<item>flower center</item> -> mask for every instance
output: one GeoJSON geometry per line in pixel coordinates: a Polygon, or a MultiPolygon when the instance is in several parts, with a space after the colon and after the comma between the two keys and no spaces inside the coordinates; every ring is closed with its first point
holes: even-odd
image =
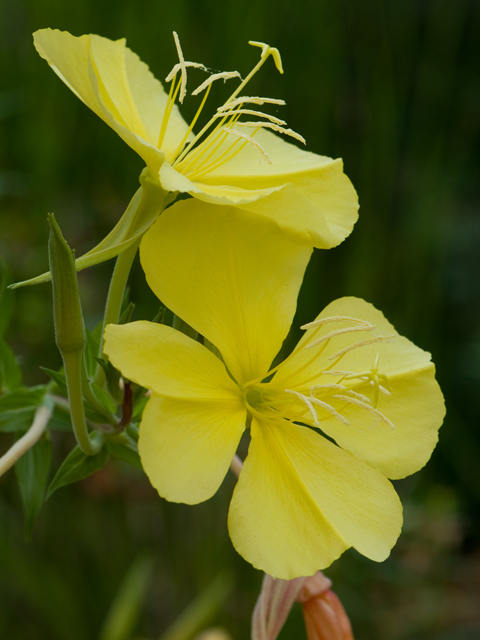
{"type": "Polygon", "coordinates": [[[335,338],[353,332],[371,332],[376,328],[371,323],[344,315],[320,319],[301,328],[306,329],[313,329],[307,342],[297,347],[285,361],[271,370],[264,377],[273,375],[287,362],[299,354],[300,350],[315,348],[311,358],[305,360],[288,375],[281,375],[277,383],[274,375],[269,383],[250,382],[245,393],[245,401],[251,414],[264,419],[274,419],[283,418],[290,421],[304,423],[319,427],[323,421],[333,418],[347,426],[351,423],[344,414],[347,409],[347,416],[353,407],[361,413],[366,412],[374,417],[373,425],[380,421],[393,429],[394,425],[378,408],[380,394],[390,396],[392,390],[386,374],[379,371],[380,353],[376,353],[371,369],[359,372],[348,371],[337,368],[344,356],[352,350],[368,345],[392,340],[395,335],[379,335],[356,341],[331,354],[326,360],[332,363],[321,368],[312,366],[335,338]],[[347,325],[325,333],[318,338],[320,328],[330,323],[343,324],[347,325]]]}
{"type": "MultiPolygon", "coordinates": [[[[241,91],[271,55],[279,72],[283,73],[279,50],[263,43],[250,41],[249,44],[262,48],[260,60],[257,64],[222,106],[218,108],[213,116],[197,135],[193,135],[193,129],[207,101],[213,82],[220,79],[225,82],[229,79],[242,77],[237,71],[211,74],[206,80],[193,91],[191,95],[196,95],[205,92],[200,105],[186,133],[175,151],[168,160],[176,170],[192,180],[196,180],[222,166],[239,153],[248,145],[254,147],[265,161],[272,162],[267,150],[254,137],[260,129],[265,128],[293,137],[305,144],[303,137],[290,129],[285,128],[285,121],[253,108],[245,108],[245,105],[261,106],[266,104],[277,105],[285,105],[282,99],[240,96],[241,91]],[[239,119],[247,114],[257,120],[243,122],[239,119]]],[[[171,82],[169,95],[162,121],[157,145],[160,150],[163,142],[172,110],[178,95],[181,104],[187,94],[187,68],[192,67],[208,71],[203,64],[185,61],[177,34],[173,32],[179,60],[167,77],[165,82],[171,82]]]]}

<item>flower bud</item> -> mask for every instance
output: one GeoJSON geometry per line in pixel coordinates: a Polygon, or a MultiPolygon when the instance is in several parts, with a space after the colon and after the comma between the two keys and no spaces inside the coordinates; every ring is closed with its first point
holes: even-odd
{"type": "Polygon", "coordinates": [[[53,215],[51,213],[48,217],[50,228],[50,234],[48,247],[49,257],[49,264],[52,278],[55,337],[56,343],[62,355],[81,351],[85,348],[86,338],[78,288],[74,257],[72,252],[62,235],[61,231],[53,215]]]}
{"type": "Polygon", "coordinates": [[[317,572],[314,576],[307,578],[297,597],[297,601],[302,603],[304,618],[308,640],[354,640],[350,622],[348,617],[338,597],[330,588],[333,583],[320,572],[317,572]]]}

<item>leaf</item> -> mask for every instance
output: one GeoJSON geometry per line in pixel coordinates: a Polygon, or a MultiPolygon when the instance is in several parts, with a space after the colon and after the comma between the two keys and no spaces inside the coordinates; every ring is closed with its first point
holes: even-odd
{"type": "Polygon", "coordinates": [[[20,430],[27,430],[31,425],[36,408],[42,403],[46,390],[46,385],[36,387],[26,388],[21,387],[0,396],[0,432],[10,432],[20,430]]]}
{"type": "Polygon", "coordinates": [[[24,534],[27,542],[30,540],[37,517],[44,501],[50,467],[51,453],[51,443],[46,433],[41,439],[18,460],[15,465],[15,470],[21,496],[24,513],[24,534]]]}
{"type": "MultiPolygon", "coordinates": [[[[10,321],[13,310],[13,294],[7,287],[7,283],[10,277],[9,269],[4,261],[0,259],[0,339],[4,335],[10,321]]],[[[1,363],[1,356],[0,361],[1,363]]]]}
{"type": "Polygon", "coordinates": [[[143,469],[137,447],[135,442],[132,441],[127,444],[114,443],[110,442],[107,446],[110,454],[115,457],[143,471],[143,469]]]}
{"type": "Polygon", "coordinates": [[[86,456],[82,451],[78,445],[69,453],[56,473],[48,489],[46,500],[49,499],[52,494],[60,487],[85,479],[105,466],[109,459],[109,451],[104,447],[97,455],[91,456],[86,456]]]}
{"type": "MultiPolygon", "coordinates": [[[[95,358],[104,371],[108,392],[118,406],[119,405],[123,404],[124,394],[119,384],[121,375],[119,371],[113,367],[112,363],[101,358],[95,358]]],[[[115,405],[111,413],[115,413],[116,409],[115,405]]],[[[96,386],[95,393],[99,387],[96,386]]]]}
{"type": "Polygon", "coordinates": [[[39,368],[46,373],[57,385],[59,389],[60,393],[66,397],[68,397],[68,393],[65,374],[63,370],[59,371],[52,370],[48,368],[44,367],[39,368]]]}
{"type": "Polygon", "coordinates": [[[5,393],[5,392],[20,386],[21,382],[21,372],[14,354],[8,345],[4,341],[0,341],[0,393],[5,393]]]}

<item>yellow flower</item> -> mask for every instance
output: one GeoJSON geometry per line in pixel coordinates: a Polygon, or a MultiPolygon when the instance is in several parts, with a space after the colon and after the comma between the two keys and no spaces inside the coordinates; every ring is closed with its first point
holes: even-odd
{"type": "Polygon", "coordinates": [[[342,162],[304,151],[280,138],[272,131],[304,141],[302,137],[285,127],[285,121],[258,110],[264,105],[282,105],[284,100],[241,95],[246,84],[271,55],[279,71],[283,73],[279,51],[262,43],[250,42],[261,49],[260,61],[196,136],[193,129],[214,81],[241,77],[237,71],[210,75],[192,94],[205,93],[192,124],[185,123],[175,102],[178,95],[182,103],[186,93],[188,67],[196,67],[208,71],[203,65],[184,60],[178,37],[174,34],[179,60],[167,78],[171,83],[169,95],[134,52],[126,47],[124,39],[114,41],[95,35],[73,36],[67,32],[45,29],[34,33],[34,42],[39,53],[73,92],[143,158],[148,168],[148,175],[167,192],[184,192],[206,202],[239,206],[264,217],[271,218],[298,241],[321,248],[335,247],[350,233],[357,218],[358,203],[355,191],[343,171],[342,162]]]}
{"type": "Polygon", "coordinates": [[[289,330],[311,248],[290,242],[273,223],[260,222],[257,216],[240,214],[234,207],[215,207],[190,199],[169,207],[145,235],[139,252],[149,284],[160,300],[218,348],[222,360],[204,346],[169,327],[146,322],[106,327],[106,354],[125,377],[153,390],[140,426],[139,452],[147,475],[159,494],[169,500],[194,504],[214,495],[226,474],[246,426],[250,426],[251,442],[229,510],[229,530],[234,546],[245,559],[272,576],[288,579],[309,575],[327,566],[350,546],[377,562],[386,559],[400,532],[402,521],[401,503],[388,478],[401,478],[422,468],[432,453],[445,409],[429,355],[399,335],[379,311],[359,298],[342,298],[329,305],[309,327],[292,354],[280,366],[270,367],[289,330]]]}

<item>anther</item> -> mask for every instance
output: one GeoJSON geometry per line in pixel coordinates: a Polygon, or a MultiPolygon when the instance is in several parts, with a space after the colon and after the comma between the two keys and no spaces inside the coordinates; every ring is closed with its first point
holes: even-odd
{"type": "MultiPolygon", "coordinates": [[[[291,129],[287,129],[277,125],[277,124],[270,122],[240,122],[237,126],[254,127],[269,128],[275,131],[284,135],[290,136],[306,145],[306,140],[299,134],[291,129]]],[[[265,114],[261,114],[265,117],[270,117],[265,114]]]]}
{"type": "Polygon", "coordinates": [[[313,405],[315,404],[319,406],[325,410],[338,420],[347,426],[351,423],[338,412],[330,405],[326,402],[322,401],[315,397],[308,397],[298,392],[291,390],[286,389],[285,392],[295,395],[299,399],[306,405],[309,411],[312,416],[315,426],[321,427],[317,414],[313,405]]]}
{"type": "Polygon", "coordinates": [[[278,49],[271,47],[265,43],[260,42],[256,41],[250,41],[247,43],[253,46],[260,47],[262,50],[261,58],[263,59],[269,56],[267,55],[272,55],[276,67],[279,72],[283,75],[283,68],[280,53],[278,49]]]}
{"type": "MultiPolygon", "coordinates": [[[[236,109],[238,110],[221,111],[217,110],[216,118],[222,117],[242,115],[252,115],[266,118],[273,123],[278,125],[282,125],[286,124],[286,122],[274,116],[261,112],[253,110],[247,109],[236,109]]],[[[267,123],[259,122],[253,123],[241,123],[245,126],[261,126],[267,123]]]]}
{"type": "Polygon", "coordinates": [[[372,331],[376,327],[372,325],[361,326],[349,327],[347,328],[334,330],[322,336],[316,340],[307,345],[304,349],[309,349],[321,343],[339,335],[341,335],[352,332],[365,331],[372,331]]]}
{"type": "Polygon", "coordinates": [[[344,355],[350,351],[357,348],[380,342],[388,341],[392,341],[396,338],[396,334],[386,336],[380,336],[373,338],[369,340],[361,341],[348,346],[343,349],[338,351],[330,356],[329,357],[330,360],[338,358],[344,355]]]}
{"type": "Polygon", "coordinates": [[[369,404],[360,400],[357,398],[344,395],[334,395],[332,397],[360,407],[365,409],[374,415],[393,429],[395,429],[394,424],[383,414],[375,408],[369,404]]]}
{"type": "Polygon", "coordinates": [[[271,104],[283,106],[287,103],[282,99],[278,99],[262,97],[251,97],[243,96],[230,101],[226,103],[221,107],[217,109],[218,112],[227,110],[232,109],[238,105],[249,104],[255,104],[260,106],[264,104],[271,104]]]}
{"type": "Polygon", "coordinates": [[[242,79],[240,74],[237,70],[232,72],[224,72],[216,73],[211,75],[200,85],[190,94],[193,96],[197,95],[204,90],[215,81],[220,79],[224,79],[224,83],[227,79],[237,78],[242,79]]]}

